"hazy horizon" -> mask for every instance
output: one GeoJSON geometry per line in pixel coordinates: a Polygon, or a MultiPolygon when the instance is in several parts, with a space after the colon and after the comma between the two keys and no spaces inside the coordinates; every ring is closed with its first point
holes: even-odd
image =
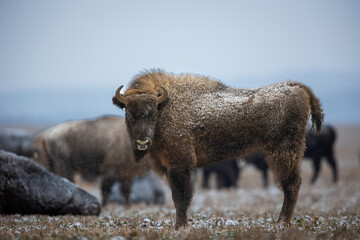
{"type": "Polygon", "coordinates": [[[112,105],[111,99],[118,85],[126,85],[134,75],[145,69],[156,68],[175,73],[190,73],[206,75],[220,80],[229,86],[238,87],[258,87],[285,80],[301,81],[310,86],[323,103],[327,121],[333,123],[360,123],[359,91],[360,85],[360,2],[355,0],[343,1],[336,0],[302,1],[289,0],[225,1],[206,0],[173,2],[162,0],[149,1],[137,0],[128,2],[111,0],[102,1],[86,0],[71,1],[23,0],[16,1],[4,0],[0,2],[0,124],[33,123],[55,124],[66,120],[90,118],[106,114],[118,115],[124,112],[112,105]]]}

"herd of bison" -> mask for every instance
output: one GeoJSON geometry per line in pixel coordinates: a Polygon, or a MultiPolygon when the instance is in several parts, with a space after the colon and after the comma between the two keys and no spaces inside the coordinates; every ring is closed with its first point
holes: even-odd
{"type": "MultiPolygon", "coordinates": [[[[66,167],[71,168],[71,177],[62,172],[54,170],[54,162],[50,168],[48,163],[39,161],[39,154],[49,155],[54,154],[66,155],[66,153],[59,153],[60,149],[44,153],[38,143],[39,138],[48,132],[68,126],[69,121],[34,134],[24,129],[2,129],[0,133],[0,169],[1,189],[0,214],[43,214],[54,215],[65,214],[98,215],[100,211],[100,205],[94,197],[63,177],[67,177],[73,181],[74,171],[81,172],[84,180],[93,181],[87,174],[94,173],[90,168],[98,170],[105,168],[105,155],[99,153],[98,158],[90,158],[85,148],[91,148],[85,141],[81,149],[73,142],[65,147],[68,151],[77,151],[66,167]],[[92,159],[80,166],[77,161],[82,158],[92,159]],[[57,175],[50,173],[55,171],[57,175]]],[[[102,178],[101,190],[102,194],[102,205],[106,204],[112,187],[119,187],[121,199],[113,196],[113,200],[120,204],[129,204],[129,202],[163,203],[164,199],[163,189],[156,183],[151,185],[152,178],[148,174],[150,167],[140,162],[141,166],[134,166],[136,170],[127,169],[127,174],[121,175],[120,171],[112,174],[110,168],[94,175],[102,178]],[[135,196],[130,202],[129,193],[133,180],[149,182],[152,193],[145,196],[135,196]],[[130,181],[130,185],[125,184],[130,181]]],[[[252,165],[262,173],[264,186],[268,186],[268,167],[264,155],[261,151],[256,151],[246,157],[240,159],[224,160],[195,170],[193,175],[202,170],[202,185],[204,189],[209,188],[209,178],[211,174],[215,174],[217,188],[226,188],[237,187],[243,164],[252,165]]],[[[304,155],[304,160],[311,160],[313,165],[313,176],[311,182],[315,183],[319,173],[322,159],[326,161],[331,168],[333,175],[333,182],[337,181],[337,170],[336,159],[334,155],[334,148],[336,137],[336,131],[333,126],[325,125],[319,135],[308,129],[306,136],[306,144],[307,148],[304,155]]],[[[92,120],[75,122],[81,125],[98,124],[104,127],[114,126],[111,122],[116,122],[124,128],[124,120],[120,118],[107,116],[92,120]]],[[[122,162],[115,162],[111,167],[120,169],[129,168],[129,164],[135,164],[128,157],[124,157],[122,162]]],[[[66,138],[56,137],[53,144],[66,138]]],[[[46,144],[52,144],[49,138],[48,142],[39,144],[45,148],[46,144]]],[[[118,139],[112,139],[109,134],[108,141],[115,141],[119,143],[118,139]]],[[[67,159],[62,159],[60,163],[64,165],[67,159]]],[[[57,159],[46,158],[47,161],[53,161],[57,159]]],[[[84,133],[72,133],[76,136],[84,133]]],[[[120,149],[117,144],[113,149],[120,149]]],[[[124,150],[123,154],[128,155],[124,150]]]]}
{"type": "Polygon", "coordinates": [[[326,159],[333,172],[333,182],[338,181],[338,172],[334,149],[336,130],[330,125],[323,125],[324,115],[320,101],[309,87],[299,82],[286,81],[255,89],[237,89],[229,87],[216,80],[204,76],[187,74],[175,75],[156,70],[151,70],[135,76],[125,93],[121,93],[122,86],[114,93],[113,104],[125,110],[125,119],[113,116],[104,116],[97,119],[65,122],[32,134],[22,131],[3,130],[0,134],[0,214],[99,215],[102,207],[113,200],[113,191],[116,187],[123,200],[119,201],[129,206],[132,202],[143,201],[156,204],[164,202],[164,191],[154,179],[153,172],[166,179],[170,187],[176,213],[176,230],[188,224],[187,212],[193,195],[192,176],[202,170],[203,176],[202,188],[209,188],[209,176],[215,173],[218,188],[236,187],[241,171],[241,163],[253,165],[262,172],[264,186],[268,186],[268,169],[272,170],[273,176],[284,194],[284,199],[278,222],[290,223],[297,200],[301,184],[300,161],[304,157],[312,161],[314,170],[311,183],[315,183],[319,173],[322,159],[326,159]],[[72,182],[76,173],[80,173],[84,180],[91,181],[101,177],[101,203],[93,196],[72,182]],[[135,187],[145,183],[149,193],[145,196],[142,190],[138,196],[134,195],[135,187]],[[313,126],[307,126],[310,118],[313,126]]]}

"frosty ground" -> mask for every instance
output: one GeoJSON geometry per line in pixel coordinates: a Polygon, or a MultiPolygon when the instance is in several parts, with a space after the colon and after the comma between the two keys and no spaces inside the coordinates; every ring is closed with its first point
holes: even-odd
{"type": "MultiPolygon", "coordinates": [[[[276,223],[282,204],[283,194],[277,187],[271,177],[271,185],[267,188],[262,187],[261,174],[251,167],[246,167],[242,174],[237,188],[228,190],[218,190],[214,188],[207,190],[200,189],[201,174],[196,176],[195,187],[195,192],[189,212],[189,223],[186,229],[174,230],[175,211],[171,197],[170,190],[166,187],[166,202],[163,206],[156,205],[136,204],[129,208],[116,204],[111,204],[103,208],[99,217],[68,216],[59,216],[55,217],[35,215],[25,216],[18,215],[0,216],[0,239],[7,239],[98,239],[234,239],[360,239],[360,127],[356,126],[338,127],[338,139],[336,145],[336,152],[339,168],[339,183],[333,184],[330,169],[323,160],[319,179],[314,186],[309,184],[312,173],[311,161],[303,160],[302,165],[302,173],[303,181],[293,219],[290,226],[286,226],[276,223]]],[[[96,196],[100,198],[98,183],[94,185],[78,180],[78,184],[96,196]]]]}

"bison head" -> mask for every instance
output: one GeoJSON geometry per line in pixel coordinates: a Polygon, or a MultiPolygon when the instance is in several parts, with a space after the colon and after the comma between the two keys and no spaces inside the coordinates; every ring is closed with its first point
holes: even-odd
{"type": "Polygon", "coordinates": [[[125,118],[126,123],[134,151],[135,158],[137,161],[143,158],[147,152],[151,148],[153,136],[154,137],[157,118],[158,109],[161,104],[167,100],[168,96],[166,89],[162,87],[163,91],[160,96],[154,95],[155,94],[141,93],[133,94],[129,96],[123,96],[120,92],[123,86],[120,86],[117,90],[115,96],[113,99],[113,103],[121,108],[125,107],[126,111],[125,118]]]}

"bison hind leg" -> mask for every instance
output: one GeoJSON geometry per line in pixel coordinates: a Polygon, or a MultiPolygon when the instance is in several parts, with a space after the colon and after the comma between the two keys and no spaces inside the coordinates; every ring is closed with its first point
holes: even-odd
{"type": "Polygon", "coordinates": [[[336,160],[335,161],[333,150],[329,150],[328,154],[326,156],[327,161],[331,167],[333,174],[333,182],[336,183],[338,179],[338,172],[336,160]]]}
{"type": "Polygon", "coordinates": [[[284,198],[282,208],[277,222],[283,222],[289,224],[292,218],[293,213],[296,205],[301,184],[300,159],[301,161],[302,154],[296,154],[291,151],[287,151],[280,154],[273,154],[267,157],[270,167],[274,175],[277,182],[280,186],[284,194],[284,198]]]}
{"type": "Polygon", "coordinates": [[[290,174],[287,179],[285,179],[280,183],[284,193],[284,199],[282,208],[279,217],[278,222],[284,222],[287,224],[289,224],[291,220],[298,197],[299,192],[301,183],[301,179],[300,172],[296,169],[294,169],[290,174]]]}

